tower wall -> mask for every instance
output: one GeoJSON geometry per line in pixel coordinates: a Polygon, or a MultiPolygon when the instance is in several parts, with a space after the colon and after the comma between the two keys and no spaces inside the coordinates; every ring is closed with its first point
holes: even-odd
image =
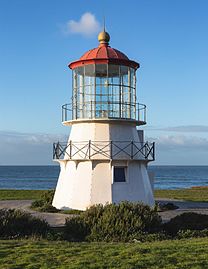
{"type": "Polygon", "coordinates": [[[134,159],[144,159],[144,155],[138,149],[143,145],[144,141],[141,141],[139,137],[135,126],[131,124],[107,123],[88,123],[85,122],[81,123],[72,125],[72,127],[68,142],[68,145],[64,159],[70,159],[73,155],[73,159],[80,160],[86,159],[90,153],[90,158],[94,160],[107,160],[112,159],[114,155],[119,159],[129,159],[129,156],[134,155],[134,159]],[[131,141],[134,141],[134,146],[131,145],[131,141]],[[91,145],[88,144],[91,143],[91,145]]]}
{"type": "MultiPolygon", "coordinates": [[[[149,177],[147,172],[146,165],[145,163],[136,161],[129,161],[127,165],[127,173],[126,178],[127,176],[126,182],[116,182],[112,184],[112,198],[113,196],[112,202],[114,203],[118,203],[125,200],[135,202],[141,202],[148,205],[153,206],[154,204],[154,199],[152,190],[149,177]]],[[[122,162],[113,162],[113,164],[118,165],[122,165],[122,162]]]]}
{"type": "Polygon", "coordinates": [[[74,209],[83,210],[95,204],[118,203],[125,200],[136,202],[142,202],[151,206],[155,205],[150,180],[147,171],[145,163],[134,161],[95,161],[60,161],[61,170],[53,202],[53,206],[59,209],[74,209]],[[113,182],[113,166],[127,166],[127,173],[126,182],[113,182]]]}
{"type": "MultiPolygon", "coordinates": [[[[150,180],[147,171],[146,164],[139,155],[140,159],[129,160],[129,155],[122,151],[115,155],[118,160],[111,160],[100,152],[90,159],[84,159],[85,153],[88,154],[88,148],[82,150],[83,152],[74,153],[78,147],[82,148],[86,141],[98,141],[96,145],[104,144],[109,141],[128,141],[126,142],[117,142],[119,147],[125,147],[125,143],[129,144],[130,141],[141,143],[142,136],[139,136],[136,127],[130,124],[110,123],[85,123],[83,122],[72,125],[69,141],[76,141],[75,146],[71,153],[76,160],[69,160],[69,152],[65,155],[65,159],[60,162],[61,170],[53,202],[53,206],[60,209],[75,209],[84,210],[94,204],[118,203],[125,200],[137,202],[140,201],[151,206],[155,205],[150,180]],[[127,167],[126,182],[113,182],[113,166],[123,166],[127,167]]],[[[125,151],[130,154],[131,149],[127,147],[125,151]]],[[[113,153],[121,150],[117,146],[113,153]]],[[[103,149],[108,152],[110,145],[103,149]]]]}
{"type": "Polygon", "coordinates": [[[140,141],[136,128],[136,126],[132,124],[124,124],[115,121],[115,123],[95,123],[83,122],[77,123],[72,125],[71,132],[69,138],[69,142],[70,140],[75,141],[86,141],[90,140],[95,141],[108,141],[113,140],[122,141],[120,140],[126,141],[130,141],[132,140],[136,142],[142,142],[144,141],[140,141]]]}
{"type": "Polygon", "coordinates": [[[87,162],[65,161],[59,161],[61,169],[53,201],[53,206],[59,209],[66,209],[73,208],[82,210],[90,205],[91,189],[91,182],[92,166],[91,162],[87,162]]]}
{"type": "Polygon", "coordinates": [[[112,201],[111,182],[112,184],[111,175],[111,168],[110,161],[103,162],[95,161],[60,161],[61,172],[59,176],[54,198],[53,201],[53,206],[59,209],[75,209],[84,210],[88,207],[94,204],[102,204],[111,203],[112,201]]]}

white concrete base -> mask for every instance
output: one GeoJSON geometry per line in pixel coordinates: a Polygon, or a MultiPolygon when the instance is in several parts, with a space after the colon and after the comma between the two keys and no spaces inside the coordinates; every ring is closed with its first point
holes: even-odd
{"type": "Polygon", "coordinates": [[[78,161],[62,160],[60,162],[61,170],[53,201],[53,206],[59,209],[74,209],[83,210],[95,204],[118,203],[125,200],[137,202],[139,201],[154,207],[154,198],[150,182],[145,163],[140,161],[133,160],[129,161],[97,161],[93,160],[85,161],[78,161]],[[122,165],[127,166],[126,182],[113,182],[113,166],[120,166],[122,165]]]}
{"type": "MultiPolygon", "coordinates": [[[[146,159],[139,153],[135,153],[134,160],[130,159],[131,153],[131,147],[125,147],[126,154],[122,149],[118,155],[113,149],[114,157],[111,158],[100,153],[93,154],[90,160],[85,158],[85,151],[87,155],[89,150],[85,147],[82,151],[77,151],[77,148],[81,148],[85,145],[87,140],[96,141],[101,144],[99,148],[103,148],[102,143],[106,144],[106,141],[123,141],[120,146],[124,148],[126,143],[133,141],[139,144],[143,143],[143,132],[137,132],[136,124],[123,124],[116,122],[106,123],[91,122],[93,123],[80,122],[73,125],[71,131],[69,138],[69,142],[78,142],[71,152],[68,146],[63,160],[59,160],[61,169],[52,205],[59,209],[76,209],[83,210],[95,204],[118,203],[125,200],[132,201],[140,201],[151,206],[154,206],[154,201],[152,189],[146,166],[146,159]],[[126,167],[126,182],[113,182],[113,166],[122,166],[126,167]],[[69,156],[73,156],[73,160],[70,160],[69,156]]],[[[107,146],[104,151],[109,152],[111,146],[107,146]]],[[[116,150],[119,151],[119,146],[116,150]]]]}

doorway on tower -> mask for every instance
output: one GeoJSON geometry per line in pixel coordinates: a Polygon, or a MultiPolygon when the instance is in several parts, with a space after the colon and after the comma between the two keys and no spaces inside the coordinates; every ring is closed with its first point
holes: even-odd
{"type": "Polygon", "coordinates": [[[127,170],[127,166],[114,166],[113,169],[113,183],[120,182],[126,182],[127,170]]]}

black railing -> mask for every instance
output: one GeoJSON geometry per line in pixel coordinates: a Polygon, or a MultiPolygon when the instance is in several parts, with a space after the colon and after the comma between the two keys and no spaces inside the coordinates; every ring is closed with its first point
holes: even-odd
{"type": "Polygon", "coordinates": [[[66,104],[62,105],[62,121],[65,122],[73,120],[82,119],[112,119],[131,120],[136,121],[139,125],[146,124],[146,105],[138,103],[116,102],[112,102],[110,101],[108,102],[89,101],[82,104],[72,104],[74,103],[66,104]]]}
{"type": "Polygon", "coordinates": [[[69,141],[69,143],[62,143],[58,142],[53,144],[53,159],[77,160],[96,159],[128,160],[132,159],[137,160],[142,160],[153,161],[155,158],[155,143],[144,142],[144,143],[137,142],[131,141],[94,141],[88,140],[90,141],[81,141],[79,142],[69,141]]]}

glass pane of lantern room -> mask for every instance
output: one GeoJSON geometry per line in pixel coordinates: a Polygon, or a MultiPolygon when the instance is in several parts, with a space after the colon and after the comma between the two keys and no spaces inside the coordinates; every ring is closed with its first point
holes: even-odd
{"type": "Polygon", "coordinates": [[[107,64],[96,64],[95,67],[96,86],[95,98],[96,106],[96,113],[95,117],[98,118],[108,117],[108,107],[107,103],[108,97],[108,91],[107,72],[107,64]]]}
{"type": "Polygon", "coordinates": [[[131,96],[130,79],[130,72],[129,67],[125,66],[121,66],[120,68],[121,80],[121,90],[120,95],[121,93],[120,101],[121,99],[121,117],[124,118],[130,118],[130,104],[131,96]]]}
{"type": "Polygon", "coordinates": [[[120,74],[120,66],[118,65],[110,65],[109,63],[108,68],[108,74],[109,100],[109,117],[116,118],[118,118],[120,115],[120,74]]]}
{"type": "Polygon", "coordinates": [[[85,105],[85,118],[93,118],[94,116],[93,110],[94,102],[95,81],[95,65],[86,65],[85,68],[84,85],[85,85],[84,89],[85,93],[84,97],[85,97],[84,101],[85,105]]]}
{"type": "Polygon", "coordinates": [[[78,67],[77,70],[77,112],[78,118],[83,118],[84,116],[84,112],[83,108],[84,104],[84,67],[78,67]]]}
{"type": "Polygon", "coordinates": [[[76,112],[77,106],[77,69],[73,69],[75,70],[72,70],[73,88],[72,97],[72,102],[73,114],[73,118],[71,119],[76,119],[77,117],[77,110],[76,112]]]}
{"type": "Polygon", "coordinates": [[[135,69],[131,68],[130,67],[130,72],[131,82],[130,82],[132,94],[131,95],[131,118],[135,118],[136,116],[136,74],[135,69]]]}

